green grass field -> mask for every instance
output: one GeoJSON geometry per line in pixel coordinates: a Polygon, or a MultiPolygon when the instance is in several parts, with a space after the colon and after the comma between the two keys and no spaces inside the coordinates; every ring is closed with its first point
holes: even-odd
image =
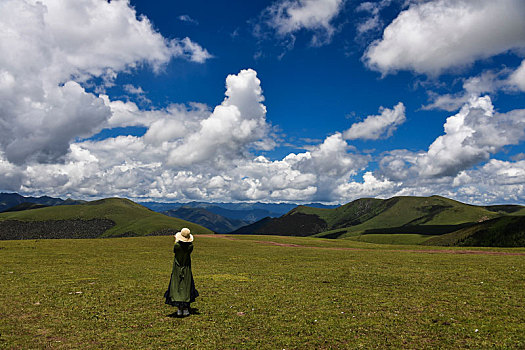
{"type": "MultiPolygon", "coordinates": [[[[214,237],[195,237],[193,267],[196,284],[201,295],[192,306],[198,310],[190,317],[181,319],[170,316],[175,310],[164,304],[162,297],[169,280],[173,256],[171,236],[80,240],[0,241],[0,348],[17,349],[61,348],[66,349],[185,348],[222,349],[406,348],[410,349],[461,348],[525,348],[525,314],[522,309],[525,296],[525,255],[486,255],[413,252],[409,249],[443,249],[434,247],[378,245],[362,242],[291,237],[251,236],[235,236],[236,240],[214,237]],[[257,241],[297,244],[304,247],[275,246],[257,241]],[[336,250],[331,248],[357,248],[353,250],[336,250]]],[[[499,249],[483,248],[478,251],[525,252],[525,249],[499,249]]]]}
{"type": "Polygon", "coordinates": [[[431,235],[413,234],[367,234],[363,235],[350,236],[346,238],[349,240],[354,240],[364,242],[382,244],[401,244],[416,245],[420,244],[433,237],[435,237],[431,235]]]}

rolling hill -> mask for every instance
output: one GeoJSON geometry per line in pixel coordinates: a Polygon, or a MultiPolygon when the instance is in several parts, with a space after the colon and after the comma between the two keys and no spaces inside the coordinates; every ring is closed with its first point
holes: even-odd
{"type": "Polygon", "coordinates": [[[203,233],[210,234],[212,231],[199,225],[187,221],[169,217],[152,211],[138,204],[126,199],[116,198],[109,198],[78,205],[57,206],[21,211],[0,213],[0,239],[53,238],[81,238],[139,236],[157,234],[174,233],[184,227],[188,227],[194,233],[198,234],[203,233]]]}
{"type": "Polygon", "coordinates": [[[271,234],[297,236],[312,236],[328,238],[353,238],[370,234],[369,238],[378,236],[379,241],[386,237],[381,235],[411,235],[410,242],[416,242],[414,235],[424,236],[417,239],[418,243],[423,242],[433,236],[447,234],[461,230],[485,221],[501,217],[525,215],[525,207],[509,205],[493,206],[488,207],[469,205],[440,196],[422,197],[410,197],[394,197],[386,200],[369,198],[359,199],[334,209],[323,209],[300,206],[278,218],[267,218],[241,228],[231,233],[258,234],[271,234]]]}

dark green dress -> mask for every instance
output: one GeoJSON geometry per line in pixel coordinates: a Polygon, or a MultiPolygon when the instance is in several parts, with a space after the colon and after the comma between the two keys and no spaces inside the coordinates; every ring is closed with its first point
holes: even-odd
{"type": "Polygon", "coordinates": [[[183,308],[188,308],[190,303],[195,301],[195,298],[199,295],[195,287],[191,266],[191,253],[193,250],[193,243],[189,242],[182,242],[180,241],[175,243],[174,250],[175,255],[173,265],[172,272],[168,289],[165,293],[166,304],[183,308]]]}

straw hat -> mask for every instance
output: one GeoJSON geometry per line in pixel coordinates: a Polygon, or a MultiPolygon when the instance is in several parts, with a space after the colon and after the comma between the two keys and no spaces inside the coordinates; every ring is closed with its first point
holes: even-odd
{"type": "Polygon", "coordinates": [[[181,231],[176,233],[175,238],[176,241],[188,242],[192,242],[193,240],[193,235],[191,235],[190,230],[187,228],[183,228],[181,231]]]}

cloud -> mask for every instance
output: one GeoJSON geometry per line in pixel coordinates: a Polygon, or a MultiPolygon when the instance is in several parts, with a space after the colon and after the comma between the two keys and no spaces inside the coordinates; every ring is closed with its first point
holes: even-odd
{"type": "Polygon", "coordinates": [[[401,183],[397,183],[389,180],[389,179],[377,179],[371,171],[367,171],[363,176],[363,182],[358,182],[354,181],[340,184],[335,191],[338,195],[339,200],[344,200],[348,198],[354,198],[373,197],[380,196],[384,198],[393,197],[399,188],[401,183]]]}
{"type": "MultiPolygon", "coordinates": [[[[70,142],[76,137],[87,137],[99,131],[100,127],[110,115],[109,109],[104,105],[103,101],[88,93],[77,83],[70,81],[62,86],[47,90],[43,101],[33,100],[28,101],[23,98],[27,96],[14,96],[10,104],[3,104],[0,108],[0,114],[5,126],[0,129],[0,144],[3,149],[8,160],[19,165],[28,160],[40,162],[57,162],[68,151],[70,142]]],[[[0,98],[1,102],[12,94],[0,98]]]]}
{"type": "Polygon", "coordinates": [[[384,0],[377,2],[363,2],[356,8],[356,12],[366,12],[371,15],[365,20],[357,24],[357,31],[359,35],[362,35],[369,32],[374,32],[379,29],[383,26],[383,22],[380,17],[380,11],[389,6],[392,0],[384,0]]]}
{"type": "Polygon", "coordinates": [[[127,1],[103,1],[81,0],[72,2],[58,1],[5,0],[0,3],[0,62],[0,148],[8,161],[18,164],[29,162],[55,162],[65,158],[71,142],[78,138],[84,138],[94,134],[111,118],[111,111],[101,98],[86,91],[82,85],[94,77],[110,84],[119,72],[126,71],[147,63],[157,72],[174,56],[202,63],[210,56],[208,52],[188,38],[168,40],[154,30],[147,17],[137,15],[127,1]]]}
{"type": "Polygon", "coordinates": [[[181,40],[173,40],[168,44],[174,57],[183,57],[191,61],[199,63],[203,63],[207,60],[213,57],[205,48],[203,48],[198,44],[190,40],[190,38],[186,37],[181,40]]]}
{"type": "Polygon", "coordinates": [[[316,184],[317,177],[313,174],[305,174],[295,168],[298,158],[293,155],[285,158],[281,160],[271,161],[265,157],[261,156],[243,161],[228,173],[232,198],[235,200],[281,200],[284,198],[290,198],[286,200],[306,200],[314,195],[317,189],[316,184]]]}
{"type": "Polygon", "coordinates": [[[376,140],[380,138],[387,138],[391,136],[398,126],[405,122],[405,106],[400,102],[392,109],[380,107],[380,115],[374,115],[368,116],[363,122],[355,123],[350,128],[344,132],[344,138],[348,140],[357,139],[361,139],[376,140]]]}
{"type": "Polygon", "coordinates": [[[509,78],[509,82],[520,90],[525,92],[525,60],[523,60],[520,66],[513,72],[509,78]]]}
{"type": "Polygon", "coordinates": [[[177,17],[177,19],[183,22],[190,23],[188,24],[198,25],[199,23],[199,22],[188,15],[186,14],[185,14],[177,17]]]}
{"type": "Polygon", "coordinates": [[[122,127],[136,126],[148,128],[145,137],[146,141],[152,143],[161,144],[162,142],[176,139],[190,132],[190,130],[197,130],[202,120],[208,118],[210,114],[209,108],[206,104],[192,102],[187,105],[183,104],[170,104],[166,108],[143,110],[138,107],[136,103],[130,101],[110,100],[108,95],[100,95],[105,104],[111,111],[111,116],[108,121],[104,124],[104,128],[110,129],[122,127]],[[170,126],[179,125],[181,129],[174,130],[170,126]],[[162,126],[166,126],[166,130],[161,130],[162,126]],[[173,136],[169,136],[172,132],[173,136]]]}
{"type": "Polygon", "coordinates": [[[459,109],[473,98],[477,98],[483,94],[496,92],[500,90],[506,90],[504,91],[515,89],[508,78],[511,70],[507,69],[503,69],[499,71],[489,70],[481,73],[480,75],[463,80],[463,91],[453,94],[448,94],[440,95],[431,93],[432,102],[429,104],[422,107],[424,110],[439,109],[451,112],[459,109]]]}
{"type": "Polygon", "coordinates": [[[429,93],[432,102],[422,107],[425,110],[436,109],[440,109],[452,112],[457,110],[473,98],[479,97],[483,94],[503,92],[508,93],[513,93],[520,90],[525,92],[525,59],[517,69],[504,68],[500,70],[487,70],[476,76],[465,79],[463,79],[463,90],[454,94],[445,94],[441,95],[431,92],[429,93]]]}
{"type": "MultiPolygon", "coordinates": [[[[22,172],[23,191],[59,195],[69,194],[74,197],[86,198],[115,195],[138,199],[158,199],[224,201],[256,200],[265,201],[307,201],[314,200],[331,201],[339,195],[334,190],[366,165],[369,158],[349,152],[350,148],[342,138],[341,134],[335,134],[326,138],[322,143],[303,153],[291,154],[280,160],[270,160],[266,157],[247,154],[242,158],[224,159],[224,163],[197,163],[183,167],[166,165],[166,160],[170,152],[170,141],[160,146],[146,142],[145,137],[121,136],[100,141],[86,141],[72,145],[64,164],[35,164],[25,167],[22,172]]],[[[22,169],[15,166],[13,171],[22,169]]]]}
{"type": "Polygon", "coordinates": [[[362,157],[359,156],[355,157],[349,153],[350,147],[343,138],[341,133],[336,133],[326,138],[321,144],[315,146],[300,159],[297,164],[297,168],[304,172],[313,173],[333,178],[348,176],[356,173],[362,164],[362,157]]]}
{"type": "Polygon", "coordinates": [[[0,178],[0,186],[3,190],[14,191],[18,191],[22,184],[24,175],[22,170],[5,159],[5,157],[0,151],[0,172],[2,175],[0,178]]]}
{"type": "Polygon", "coordinates": [[[282,37],[292,35],[301,30],[308,30],[314,32],[312,39],[312,45],[319,46],[330,42],[332,37],[335,32],[332,22],[342,9],[344,0],[285,0],[280,2],[276,2],[264,10],[262,15],[266,20],[266,24],[271,28],[275,30],[278,35],[282,37]]]}
{"type": "Polygon", "coordinates": [[[131,84],[127,84],[123,86],[124,90],[129,93],[135,95],[143,95],[145,94],[144,90],[140,87],[137,87],[131,84]]]}
{"type": "Polygon", "coordinates": [[[473,169],[461,172],[454,178],[453,183],[460,198],[471,203],[485,204],[502,203],[523,203],[525,200],[525,160],[513,162],[492,159],[478,169],[473,169]]]}
{"type": "Polygon", "coordinates": [[[307,201],[312,200],[330,201],[339,196],[335,189],[364,168],[370,157],[355,153],[343,138],[341,133],[335,133],[302,153],[292,153],[281,159],[271,160],[254,152],[255,147],[273,146],[271,126],[265,120],[266,110],[260,82],[255,71],[248,68],[226,78],[226,96],[223,102],[211,111],[207,106],[194,103],[190,105],[172,105],[165,109],[155,110],[140,110],[133,102],[111,101],[106,95],[103,100],[105,107],[111,110],[112,116],[106,124],[114,126],[142,125],[148,129],[142,137],[130,136],[119,136],[102,140],[90,140],[80,141],[72,144],[62,163],[14,165],[6,161],[0,161],[0,168],[15,174],[20,174],[20,191],[86,198],[115,195],[138,199],[215,200],[307,201]]]}
{"type": "Polygon", "coordinates": [[[471,99],[468,104],[464,105],[458,113],[448,118],[444,126],[445,134],[438,137],[429,147],[427,152],[414,153],[405,151],[392,152],[381,160],[380,165],[383,174],[392,179],[405,180],[409,178],[439,178],[455,176],[462,171],[482,162],[488,161],[491,155],[500,151],[504,146],[517,144],[525,139],[525,110],[515,110],[505,113],[495,113],[491,100],[488,96],[471,99]]]}
{"type": "Polygon", "coordinates": [[[433,1],[412,3],[408,9],[401,12],[393,22],[385,28],[382,38],[373,42],[366,50],[363,59],[369,68],[387,74],[402,70],[411,70],[417,73],[436,75],[450,68],[468,65],[477,60],[493,56],[514,49],[525,49],[525,22],[523,18],[525,11],[525,3],[521,0],[437,0],[433,1]]]}
{"type": "Polygon", "coordinates": [[[317,179],[316,184],[317,190],[312,199],[323,201],[332,201],[337,194],[334,192],[339,184],[347,182],[350,177],[355,175],[366,166],[369,160],[367,156],[350,152],[351,149],[344,139],[342,133],[336,133],[324,139],[323,143],[313,147],[310,151],[296,156],[291,154],[289,159],[298,159],[295,168],[304,173],[315,174],[317,179]]]}
{"type": "Polygon", "coordinates": [[[130,94],[135,96],[136,99],[142,104],[150,104],[151,100],[146,97],[146,93],[141,87],[137,87],[131,84],[125,84],[123,87],[124,91],[125,91],[130,94]]]}
{"type": "Polygon", "coordinates": [[[266,108],[262,103],[264,99],[257,74],[253,69],[242,70],[238,75],[229,75],[226,79],[226,97],[221,105],[217,106],[209,117],[201,121],[199,131],[188,135],[170,154],[169,161],[171,165],[185,166],[209,160],[217,163],[233,157],[240,157],[247,147],[252,146],[269,149],[273,146],[273,142],[267,137],[270,127],[266,122],[266,108]]]}
{"type": "MultiPolygon", "coordinates": [[[[142,110],[133,102],[113,101],[107,96],[96,98],[84,92],[88,98],[100,102],[99,107],[111,115],[100,124],[106,128],[141,126],[147,129],[143,136],[117,136],[102,140],[90,139],[72,142],[60,161],[13,163],[0,150],[0,170],[4,175],[0,182],[2,188],[25,193],[72,197],[85,199],[113,196],[141,199],[174,200],[297,202],[347,202],[363,196],[386,197],[397,195],[423,195],[438,194],[473,201],[492,202],[505,198],[523,198],[522,160],[510,164],[489,158],[507,145],[518,143],[525,138],[525,110],[496,113],[489,97],[474,98],[458,113],[448,118],[444,126],[444,134],[437,138],[426,151],[417,152],[394,150],[377,159],[358,151],[348,144],[343,133],[337,132],[309,146],[302,152],[289,154],[277,160],[261,155],[258,149],[271,149],[276,142],[271,125],[267,122],[261,83],[254,70],[246,69],[226,77],[225,99],[214,108],[199,103],[173,104],[165,108],[142,110]],[[369,163],[379,160],[379,170],[371,171],[369,163]],[[500,197],[490,186],[495,186],[505,194],[500,197]],[[500,176],[496,179],[479,180],[484,176],[500,176]]],[[[360,132],[366,136],[381,137],[391,134],[404,117],[404,106],[399,102],[393,109],[380,109],[381,113],[354,125],[365,125],[360,132]]],[[[82,89],[68,83],[63,88],[82,89]]],[[[11,84],[4,77],[4,84],[11,84]]]]}
{"type": "MultiPolygon", "coordinates": [[[[438,194],[473,203],[518,202],[525,200],[523,173],[525,161],[507,162],[488,158],[503,147],[524,139],[524,110],[496,113],[488,96],[471,100],[458,114],[448,118],[445,124],[445,133],[436,139],[426,152],[394,150],[383,156],[376,171],[366,170],[372,158],[355,151],[344,139],[341,133],[332,134],[304,152],[290,154],[281,159],[273,160],[250,152],[248,143],[238,145],[246,149],[231,156],[225,155],[222,140],[216,140],[220,163],[212,156],[191,164],[171,165],[167,162],[172,152],[186,142],[190,136],[202,133],[202,123],[213,115],[207,108],[175,105],[170,110],[146,111],[148,131],[143,137],[121,136],[100,141],[85,141],[72,144],[64,162],[51,164],[12,165],[0,156],[0,169],[10,177],[3,179],[2,185],[28,192],[61,196],[68,194],[76,198],[85,198],[118,195],[136,199],[230,201],[347,202],[360,197],[378,197],[385,198],[397,195],[425,195],[438,194]],[[356,178],[361,171],[365,171],[362,180],[356,178]]],[[[227,84],[231,89],[225,101],[234,100],[245,92],[251,99],[244,111],[257,109],[260,98],[254,73],[240,73],[227,84]]]]}

